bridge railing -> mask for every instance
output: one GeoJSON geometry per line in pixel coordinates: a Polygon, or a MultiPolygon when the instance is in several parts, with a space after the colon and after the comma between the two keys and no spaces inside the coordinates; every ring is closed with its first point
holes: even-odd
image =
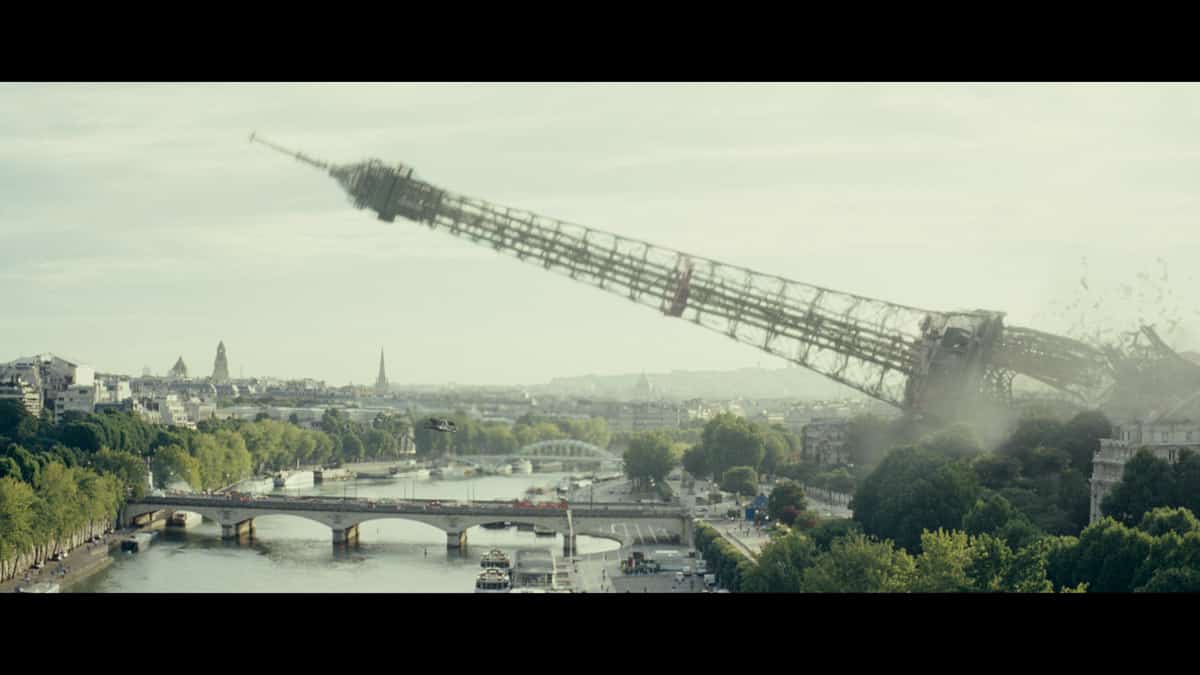
{"type": "MultiPolygon", "coordinates": [[[[370,513],[385,512],[415,514],[453,513],[457,514],[505,517],[515,516],[538,517],[564,516],[567,507],[554,503],[539,507],[519,506],[509,501],[457,503],[436,500],[401,500],[347,499],[332,497],[252,497],[227,495],[223,497],[202,497],[190,496],[146,497],[129,503],[156,506],[167,506],[269,510],[332,511],[370,513]]],[[[608,517],[673,517],[685,515],[686,511],[680,508],[652,506],[637,506],[626,503],[594,503],[587,506],[570,505],[577,517],[602,515],[608,517]]]]}

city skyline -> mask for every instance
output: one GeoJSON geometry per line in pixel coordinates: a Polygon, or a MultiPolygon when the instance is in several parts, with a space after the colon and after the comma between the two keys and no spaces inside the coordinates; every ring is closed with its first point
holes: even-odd
{"type": "MultiPolygon", "coordinates": [[[[0,278],[11,293],[9,353],[56,352],[121,373],[210,353],[213,336],[237,345],[232,360],[266,376],[370,383],[375,345],[387,344],[400,381],[528,385],[564,375],[735,368],[786,362],[403,219],[387,225],[350,206],[330,178],[245,142],[250,130],[329,161],[352,162],[373,156],[414,166],[420,175],[448,189],[821,286],[931,309],[997,309],[1013,324],[1064,333],[1097,324],[1126,329],[1160,318],[1153,301],[1137,299],[1141,275],[1166,288],[1168,298],[1195,297],[1193,222],[1199,205],[1181,176],[1197,161],[1197,87],[1165,85],[559,85],[6,85],[0,149],[0,247],[38,253],[11,258],[0,278]]],[[[1189,309],[1167,336],[1178,349],[1196,349],[1196,313],[1189,309]]]]}

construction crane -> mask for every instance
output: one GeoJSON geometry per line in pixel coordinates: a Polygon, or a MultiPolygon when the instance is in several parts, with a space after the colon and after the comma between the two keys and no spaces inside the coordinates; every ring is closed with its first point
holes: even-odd
{"type": "Polygon", "coordinates": [[[1060,391],[1081,406],[1095,406],[1112,395],[1115,383],[1114,355],[1069,338],[1004,324],[1002,312],[980,310],[940,312],[892,303],[762,273],[634,239],[449,192],[417,177],[410,166],[390,166],[377,159],[345,166],[325,163],[251,135],[251,139],[329,173],[347,192],[356,208],[372,210],[382,221],[393,222],[397,216],[453,234],[653,308],[670,317],[681,318],[780,357],[918,416],[946,420],[964,420],[1011,406],[1013,377],[1024,375],[1060,391]]]}

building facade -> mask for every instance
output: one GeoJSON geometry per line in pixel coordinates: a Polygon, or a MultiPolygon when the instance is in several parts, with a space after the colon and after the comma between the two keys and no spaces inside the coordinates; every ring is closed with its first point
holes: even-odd
{"type": "Polygon", "coordinates": [[[1114,439],[1100,439],[1100,448],[1093,459],[1093,473],[1091,479],[1090,522],[1094,522],[1102,517],[1101,505],[1103,500],[1122,479],[1125,464],[1142,448],[1149,449],[1156,457],[1172,463],[1178,460],[1180,452],[1185,449],[1200,452],[1200,424],[1185,417],[1172,416],[1171,420],[1158,420],[1151,422],[1135,422],[1114,426],[1114,439]]]}
{"type": "Polygon", "coordinates": [[[100,388],[97,382],[87,385],[75,385],[58,392],[54,399],[54,410],[56,418],[68,412],[78,412],[88,414],[94,412],[100,388]]]}
{"type": "Polygon", "coordinates": [[[168,373],[168,378],[174,380],[178,379],[185,380],[188,378],[188,371],[181,355],[168,373]]]}
{"type": "Polygon", "coordinates": [[[841,465],[851,463],[848,453],[847,438],[849,419],[816,419],[801,427],[802,457],[822,465],[841,465]]]}
{"type": "Polygon", "coordinates": [[[42,410],[42,399],[41,392],[34,386],[19,375],[12,375],[5,378],[0,378],[0,399],[13,399],[19,402],[29,414],[35,417],[40,415],[42,410]]]}

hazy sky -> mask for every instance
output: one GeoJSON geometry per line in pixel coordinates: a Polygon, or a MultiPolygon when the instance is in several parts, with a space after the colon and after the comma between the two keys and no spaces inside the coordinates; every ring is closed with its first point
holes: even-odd
{"type": "Polygon", "coordinates": [[[218,340],[226,342],[232,375],[312,376],[336,384],[373,382],[382,345],[392,382],[535,383],[560,375],[784,365],[781,359],[455,237],[399,219],[390,225],[352,207],[332,177],[247,141],[250,131],[332,162],[354,162],[370,157],[413,165],[423,178],[447,189],[790,278],[930,309],[992,309],[1008,312],[1007,323],[1058,332],[1071,330],[1079,315],[1065,306],[1086,294],[1092,322],[1133,328],[1145,284],[1157,285],[1167,311],[1187,319],[1173,335],[1177,347],[1196,349],[1200,327],[1196,263],[1200,258],[1200,87],[1187,85],[48,85],[0,84],[0,360],[49,351],[116,373],[165,372],[181,354],[193,374],[210,374],[218,340]]]}

